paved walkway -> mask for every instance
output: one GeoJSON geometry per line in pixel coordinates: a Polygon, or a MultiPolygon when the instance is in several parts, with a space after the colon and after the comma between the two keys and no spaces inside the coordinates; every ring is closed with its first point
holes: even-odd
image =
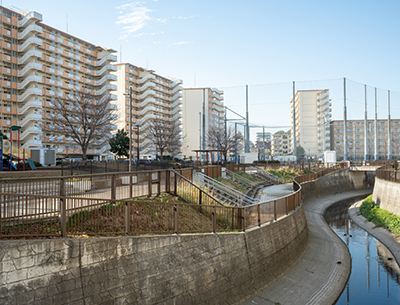
{"type": "Polygon", "coordinates": [[[349,208],[348,213],[352,221],[365,230],[377,239],[387,247],[392,254],[398,265],[400,261],[400,238],[395,236],[396,235],[381,227],[376,227],[374,223],[370,222],[365,218],[359,214],[359,208],[362,204],[362,200],[355,203],[349,208]]]}
{"type": "Polygon", "coordinates": [[[332,231],[323,218],[323,214],[326,208],[337,201],[362,195],[366,196],[372,192],[369,190],[363,190],[331,195],[326,197],[308,202],[304,207],[308,224],[310,239],[310,243],[306,252],[300,260],[298,264],[278,280],[272,283],[259,293],[241,304],[246,305],[264,304],[267,305],[279,304],[283,305],[290,304],[334,304],[344,288],[350,274],[351,268],[351,260],[349,252],[346,246],[338,236],[332,231]]]}

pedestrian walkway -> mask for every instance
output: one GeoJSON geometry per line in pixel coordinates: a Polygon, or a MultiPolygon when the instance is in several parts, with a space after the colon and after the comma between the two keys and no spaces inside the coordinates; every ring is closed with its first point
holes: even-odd
{"type": "Polygon", "coordinates": [[[296,266],[279,279],[268,286],[256,295],[241,303],[243,305],[251,305],[260,304],[264,305],[287,304],[334,304],[345,286],[351,271],[351,260],[349,252],[346,246],[342,241],[331,229],[326,223],[323,217],[323,214],[327,207],[338,201],[362,195],[366,196],[371,193],[371,190],[360,190],[331,195],[323,198],[313,200],[304,205],[310,236],[310,243],[307,250],[296,266]]]}

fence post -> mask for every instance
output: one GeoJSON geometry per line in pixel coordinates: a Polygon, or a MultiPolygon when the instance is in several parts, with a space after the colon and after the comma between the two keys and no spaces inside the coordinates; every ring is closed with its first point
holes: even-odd
{"type": "Polygon", "coordinates": [[[112,174],[111,187],[111,200],[115,200],[116,198],[116,179],[115,174],[112,174]]]}
{"type": "Polygon", "coordinates": [[[285,202],[285,208],[286,212],[285,210],[287,216],[288,214],[288,197],[284,198],[286,199],[285,202]]]}
{"type": "Polygon", "coordinates": [[[128,201],[125,201],[125,231],[126,235],[129,235],[130,231],[130,206],[128,201]]]}
{"type": "Polygon", "coordinates": [[[274,216],[275,222],[277,219],[277,207],[276,200],[274,200],[274,216]]]}
{"type": "Polygon", "coordinates": [[[261,210],[260,203],[257,207],[258,219],[258,225],[260,228],[261,224],[261,210]]]}
{"type": "Polygon", "coordinates": [[[131,171],[129,175],[130,179],[129,177],[129,188],[130,186],[129,194],[129,198],[133,198],[133,176],[131,171]]]}
{"type": "Polygon", "coordinates": [[[73,176],[73,162],[71,159],[71,176],[73,176]]]}
{"type": "Polygon", "coordinates": [[[107,163],[108,161],[106,159],[105,164],[105,173],[107,173],[107,163]]]}
{"type": "Polygon", "coordinates": [[[93,174],[93,162],[94,161],[90,162],[90,173],[93,174]]]}
{"type": "Polygon", "coordinates": [[[63,163],[65,162],[61,161],[61,176],[65,176],[63,174],[63,163]]]}
{"type": "Polygon", "coordinates": [[[216,233],[216,208],[214,205],[212,208],[212,227],[213,233],[216,233]]]}
{"type": "Polygon", "coordinates": [[[175,204],[174,207],[174,226],[175,234],[178,234],[178,213],[177,204],[175,204]]]}
{"type": "Polygon", "coordinates": [[[66,237],[67,236],[66,227],[66,206],[65,187],[65,180],[66,179],[62,178],[60,180],[60,211],[61,231],[61,235],[62,237],[66,237]]]}
{"type": "Polygon", "coordinates": [[[160,169],[157,173],[157,195],[160,195],[161,191],[161,173],[160,169]]]}
{"type": "Polygon", "coordinates": [[[166,173],[166,193],[170,193],[170,170],[167,170],[166,173]]]}
{"type": "Polygon", "coordinates": [[[151,197],[152,195],[152,176],[153,172],[148,172],[148,196],[151,197]]]}
{"type": "Polygon", "coordinates": [[[176,173],[175,172],[174,179],[174,193],[176,197],[177,195],[177,179],[178,177],[176,173]]]}

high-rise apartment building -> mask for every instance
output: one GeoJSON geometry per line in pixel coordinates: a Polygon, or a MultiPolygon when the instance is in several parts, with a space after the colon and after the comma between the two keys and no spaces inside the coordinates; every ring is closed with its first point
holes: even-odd
{"type": "Polygon", "coordinates": [[[183,91],[183,126],[184,130],[183,155],[187,158],[197,156],[192,150],[207,149],[207,134],[211,128],[224,128],[225,122],[225,109],[223,103],[223,91],[216,88],[185,88],[183,91]]]}
{"type": "MultiPolygon", "coordinates": [[[[52,147],[56,149],[57,156],[82,156],[82,150],[72,139],[60,135],[52,121],[55,117],[54,109],[56,98],[73,98],[81,91],[93,94],[96,98],[110,94],[111,99],[116,99],[116,95],[111,94],[117,87],[110,82],[117,78],[109,73],[117,69],[111,63],[116,61],[115,51],[97,46],[42,23],[42,16],[39,12],[29,11],[16,12],[0,6],[0,96],[1,110],[0,129],[4,134],[9,135],[10,126],[20,126],[20,143],[22,148],[33,148],[52,147]]],[[[101,138],[90,144],[87,153],[89,158],[102,159],[107,157],[108,138],[101,138]]]]}
{"type": "MultiPolygon", "coordinates": [[[[379,119],[377,122],[377,129],[375,126],[375,120],[367,120],[367,132],[365,137],[364,120],[347,120],[347,156],[348,160],[364,160],[365,154],[367,155],[367,160],[374,160],[376,155],[378,160],[386,160],[390,154],[392,159],[399,159],[400,151],[400,119],[391,119],[390,123],[391,129],[390,135],[391,139],[391,151],[389,151],[389,141],[388,120],[379,119]],[[376,128],[376,137],[375,134],[375,130],[376,128]]],[[[331,122],[331,144],[330,142],[331,149],[336,151],[337,160],[343,160],[344,154],[344,120],[335,120],[331,122]]]]}
{"type": "Polygon", "coordinates": [[[153,140],[148,135],[148,130],[152,119],[163,120],[167,122],[176,124],[182,130],[182,80],[178,79],[172,79],[158,75],[154,71],[132,65],[128,63],[115,64],[117,71],[112,74],[118,79],[114,83],[117,87],[118,123],[118,129],[124,129],[129,133],[130,109],[130,102],[129,91],[132,87],[132,111],[133,115],[132,120],[133,124],[137,124],[132,129],[133,146],[137,148],[137,126],[139,126],[139,143],[140,155],[150,155],[155,157],[157,153],[153,140]]]}
{"type": "Polygon", "coordinates": [[[278,131],[272,135],[271,146],[271,154],[274,156],[280,156],[291,155],[292,153],[290,150],[292,143],[291,131],[290,130],[286,132],[282,131],[278,131]]]}
{"type": "MultiPolygon", "coordinates": [[[[322,90],[300,90],[295,93],[295,111],[296,141],[296,145],[303,147],[307,155],[322,155],[325,150],[329,150],[330,133],[329,124],[331,120],[331,103],[329,97],[329,89],[322,90]]],[[[290,103],[291,107],[291,132],[293,135],[293,98],[290,103]]],[[[293,142],[291,147],[292,152],[294,143],[293,142]]]]}

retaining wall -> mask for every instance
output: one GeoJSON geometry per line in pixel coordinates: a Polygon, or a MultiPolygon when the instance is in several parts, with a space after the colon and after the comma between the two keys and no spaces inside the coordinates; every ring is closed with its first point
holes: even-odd
{"type": "Polygon", "coordinates": [[[378,178],[376,178],[375,186],[374,187],[372,199],[383,209],[390,211],[392,213],[400,216],[400,204],[399,200],[400,196],[400,183],[392,182],[388,181],[378,178]]]}
{"type": "Polygon", "coordinates": [[[209,234],[104,238],[91,238],[24,241],[0,241],[0,304],[100,304],[104,302],[114,303],[147,304],[233,304],[254,293],[292,268],[303,254],[308,245],[308,230],[303,208],[301,206],[298,210],[274,223],[241,233],[223,234],[209,234]]]}

